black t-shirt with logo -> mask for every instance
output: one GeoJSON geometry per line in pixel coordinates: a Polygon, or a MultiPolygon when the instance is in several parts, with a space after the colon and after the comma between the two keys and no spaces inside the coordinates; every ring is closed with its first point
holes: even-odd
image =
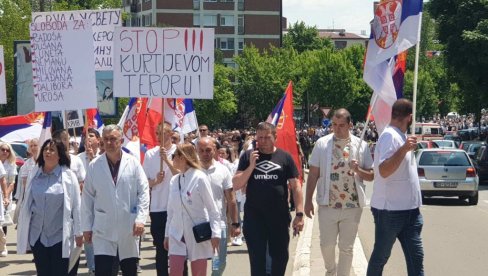
{"type": "MultiPolygon", "coordinates": [[[[280,149],[276,149],[275,153],[269,154],[259,153],[259,157],[256,162],[256,166],[251,175],[248,181],[246,193],[245,214],[252,215],[256,215],[285,214],[289,217],[288,200],[288,185],[287,180],[299,177],[297,168],[290,154],[280,149]]],[[[241,157],[239,161],[238,171],[244,171],[249,165],[249,158],[252,150],[248,150],[241,157]]]]}

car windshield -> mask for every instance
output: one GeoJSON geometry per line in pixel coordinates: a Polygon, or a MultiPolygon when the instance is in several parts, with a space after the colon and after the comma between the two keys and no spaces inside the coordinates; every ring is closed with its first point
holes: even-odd
{"type": "Polygon", "coordinates": [[[453,144],[453,142],[449,140],[449,141],[440,140],[437,140],[433,142],[439,146],[437,147],[454,147],[453,144]]]}
{"type": "Polygon", "coordinates": [[[420,157],[419,164],[421,166],[470,166],[470,162],[469,162],[468,158],[464,152],[442,151],[427,151],[422,153],[420,157]]]}
{"type": "Polygon", "coordinates": [[[483,144],[471,144],[468,149],[467,151],[470,152],[477,152],[482,145],[483,144]]]}

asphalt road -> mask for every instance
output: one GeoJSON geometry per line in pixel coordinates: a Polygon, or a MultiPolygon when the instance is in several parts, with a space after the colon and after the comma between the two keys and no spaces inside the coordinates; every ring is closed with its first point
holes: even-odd
{"type": "MultiPolygon", "coordinates": [[[[488,237],[487,233],[488,227],[488,185],[480,186],[479,204],[475,206],[468,205],[467,201],[462,201],[456,198],[435,198],[427,199],[421,209],[424,220],[424,226],[422,234],[425,256],[424,261],[425,275],[434,276],[483,276],[488,275],[488,237]]],[[[366,208],[363,213],[362,219],[359,230],[359,236],[367,259],[369,260],[374,244],[374,229],[373,218],[370,211],[366,208]]],[[[405,262],[399,241],[394,247],[389,263],[385,266],[384,275],[407,275],[405,262]]],[[[367,192],[369,199],[373,189],[368,187],[367,192]]]]}

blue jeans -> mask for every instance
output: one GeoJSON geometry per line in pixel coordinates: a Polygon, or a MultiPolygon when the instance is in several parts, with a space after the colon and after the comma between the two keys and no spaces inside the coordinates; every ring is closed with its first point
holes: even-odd
{"type": "Polygon", "coordinates": [[[217,271],[212,270],[212,276],[222,276],[226,266],[227,246],[227,228],[223,227],[221,227],[221,236],[219,248],[219,270],[217,271]]]}
{"type": "Polygon", "coordinates": [[[85,256],[86,258],[87,266],[90,271],[95,271],[95,261],[93,245],[94,244],[85,242],[84,243],[85,256]]]}
{"type": "Polygon", "coordinates": [[[423,224],[423,219],[419,209],[396,211],[381,210],[371,207],[374,218],[375,228],[375,242],[373,251],[368,265],[367,276],[376,276],[382,275],[384,267],[390,256],[393,245],[397,238],[400,242],[404,253],[409,276],[423,276],[424,272],[423,263],[424,255],[421,237],[421,233],[423,224]]]}

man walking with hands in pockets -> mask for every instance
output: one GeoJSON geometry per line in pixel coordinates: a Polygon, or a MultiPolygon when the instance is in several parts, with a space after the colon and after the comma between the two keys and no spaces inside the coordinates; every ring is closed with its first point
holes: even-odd
{"type": "Polygon", "coordinates": [[[413,120],[412,111],[413,107],[411,101],[404,99],[399,99],[393,105],[390,125],[386,128],[380,136],[375,151],[374,169],[376,174],[371,204],[371,209],[374,217],[375,229],[375,245],[368,265],[367,276],[373,276],[382,275],[384,266],[389,259],[393,245],[397,238],[400,242],[406,259],[408,276],[424,276],[423,263],[424,256],[421,235],[423,223],[423,219],[419,209],[421,205],[421,195],[416,163],[414,159],[414,151],[417,147],[417,139],[413,136],[407,137],[406,133],[413,120]]]}
{"type": "Polygon", "coordinates": [[[335,111],[332,120],[333,133],[321,138],[316,142],[309,161],[309,173],[307,181],[307,186],[305,206],[305,213],[309,218],[315,212],[312,200],[315,189],[317,186],[317,196],[320,236],[320,244],[326,270],[326,276],[349,276],[353,257],[353,248],[363,207],[365,206],[365,188],[362,180],[372,181],[374,176],[372,168],[373,162],[367,143],[359,138],[354,136],[349,132],[352,126],[350,113],[342,108],[335,111]],[[336,265],[335,253],[338,238],[339,236],[339,260],[336,265]]]}

